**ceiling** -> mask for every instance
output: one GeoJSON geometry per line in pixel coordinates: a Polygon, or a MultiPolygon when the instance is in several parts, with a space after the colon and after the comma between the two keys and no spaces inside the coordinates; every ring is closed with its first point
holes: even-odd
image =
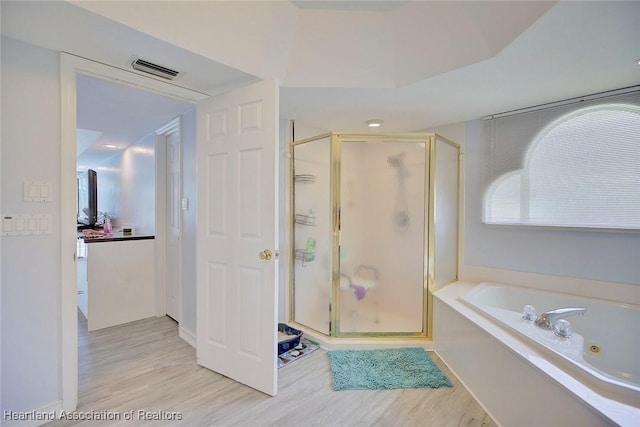
{"type": "Polygon", "coordinates": [[[92,167],[142,138],[154,132],[182,113],[196,107],[191,103],[163,96],[149,91],[104,80],[79,73],[77,80],[77,139],[78,169],[83,170],[92,167]]]}
{"type": "MultiPolygon", "coordinates": [[[[66,51],[128,70],[135,56],[184,72],[174,83],[212,95],[259,79],[276,78],[280,81],[280,116],[323,130],[364,130],[367,118],[384,119],[384,131],[416,131],[468,120],[495,113],[640,84],[640,68],[634,61],[640,58],[640,2],[499,2],[465,1],[443,2],[419,1],[131,1],[15,2],[2,0],[2,35],[55,50],[66,51]]],[[[106,133],[114,131],[93,124],[85,129],[106,133]]]]}

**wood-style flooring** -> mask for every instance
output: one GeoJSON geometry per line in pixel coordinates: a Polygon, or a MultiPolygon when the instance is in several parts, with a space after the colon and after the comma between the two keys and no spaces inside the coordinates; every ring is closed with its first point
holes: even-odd
{"type": "Polygon", "coordinates": [[[79,425],[84,426],[134,425],[235,426],[465,426],[496,426],[491,419],[436,355],[430,352],[434,361],[450,378],[455,387],[432,389],[370,390],[336,391],[332,389],[329,362],[326,352],[320,349],[280,369],[278,395],[270,397],[195,364],[195,350],[178,337],[177,323],[167,317],[147,319],[88,333],[85,318],[79,313],[79,414],[119,414],[120,421],[68,420],[51,422],[49,426],[79,425]],[[165,418],[161,420],[140,420],[138,410],[147,411],[146,416],[165,418]],[[133,421],[124,421],[125,414],[133,414],[133,421]]]}

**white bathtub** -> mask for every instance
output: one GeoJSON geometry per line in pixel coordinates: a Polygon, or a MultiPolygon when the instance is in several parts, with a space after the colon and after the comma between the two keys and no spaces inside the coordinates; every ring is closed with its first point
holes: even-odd
{"type": "Polygon", "coordinates": [[[529,342],[539,346],[548,357],[549,361],[561,367],[581,382],[618,401],[640,408],[640,307],[632,305],[535,290],[526,288],[483,283],[473,287],[459,297],[461,301],[498,323],[502,327],[523,337],[529,342]],[[525,304],[534,306],[538,315],[552,309],[568,307],[585,307],[587,312],[583,315],[565,318],[572,324],[573,333],[571,338],[562,338],[555,335],[553,331],[543,329],[522,318],[522,311],[525,304]]]}

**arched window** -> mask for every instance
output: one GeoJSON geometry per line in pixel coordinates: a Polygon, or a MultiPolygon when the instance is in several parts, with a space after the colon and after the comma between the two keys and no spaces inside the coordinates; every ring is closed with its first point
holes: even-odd
{"type": "Polygon", "coordinates": [[[488,223],[605,228],[640,229],[640,107],[628,104],[602,104],[576,110],[559,118],[539,132],[530,145],[524,161],[523,169],[512,171],[496,179],[489,187],[485,196],[484,221],[488,223]]]}

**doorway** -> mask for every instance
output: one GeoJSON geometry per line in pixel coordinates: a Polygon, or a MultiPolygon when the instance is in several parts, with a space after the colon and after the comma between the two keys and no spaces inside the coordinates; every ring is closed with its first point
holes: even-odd
{"type": "Polygon", "coordinates": [[[206,233],[197,232],[196,282],[198,304],[196,322],[197,363],[219,373],[227,372],[218,363],[237,366],[240,362],[233,358],[233,354],[241,354],[261,363],[252,365],[266,385],[253,383],[254,374],[244,381],[241,377],[246,370],[240,370],[230,377],[271,395],[277,392],[276,337],[278,267],[274,257],[259,254],[278,254],[278,225],[277,221],[278,193],[278,86],[275,80],[263,81],[229,91],[214,97],[63,53],[61,57],[61,120],[62,126],[61,199],[62,203],[61,244],[62,320],[61,324],[62,358],[62,409],[72,410],[77,406],[78,380],[75,249],[73,225],[70,221],[75,193],[75,172],[76,86],[76,75],[80,73],[116,81],[198,104],[194,119],[197,129],[196,160],[198,205],[196,221],[206,233]],[[225,300],[211,297],[226,292],[224,287],[232,283],[216,280],[215,273],[222,269],[223,264],[200,257],[206,247],[217,253],[230,247],[238,249],[230,253],[229,265],[241,271],[228,277],[240,277],[243,292],[228,293],[232,298],[224,306],[232,317],[227,318],[212,306],[225,300]],[[222,347],[206,327],[213,326],[226,337],[236,338],[228,347],[224,359],[210,357],[212,347],[222,347]],[[265,321],[247,322],[241,315],[245,313],[257,313],[257,307],[265,321]],[[228,244],[222,245],[202,239],[224,236],[228,244]],[[213,322],[212,314],[223,320],[213,322]],[[236,202],[226,198],[232,194],[236,202]],[[244,321],[233,321],[239,317],[244,321]]]}
{"type": "Polygon", "coordinates": [[[113,67],[108,66],[63,53],[61,57],[61,88],[62,94],[61,123],[62,127],[61,174],[62,185],[60,190],[62,217],[68,219],[61,222],[61,240],[62,248],[60,264],[61,268],[62,295],[61,308],[61,330],[62,352],[61,357],[63,410],[73,410],[77,405],[78,397],[77,310],[76,228],[71,219],[78,213],[75,211],[77,151],[76,132],[78,127],[77,113],[77,76],[81,74],[149,91],[178,100],[194,103],[208,96],[179,86],[168,85],[163,82],[113,67]]]}

